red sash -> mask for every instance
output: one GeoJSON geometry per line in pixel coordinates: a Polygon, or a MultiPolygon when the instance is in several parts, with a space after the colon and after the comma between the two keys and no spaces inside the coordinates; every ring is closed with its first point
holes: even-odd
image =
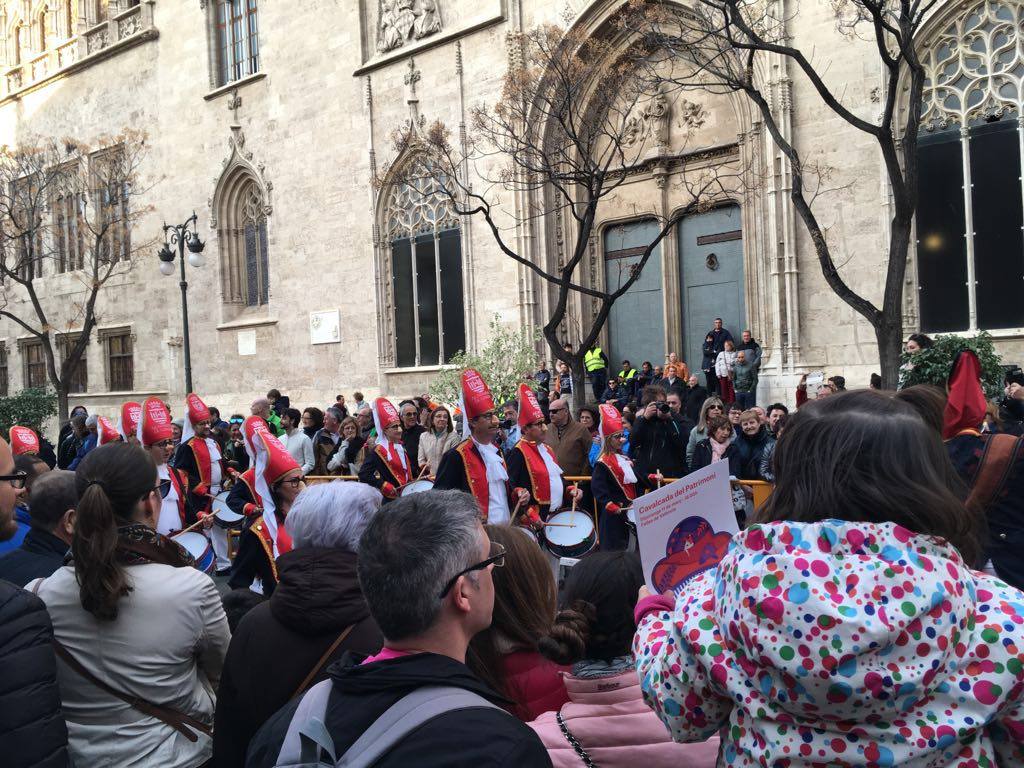
{"type": "Polygon", "coordinates": [[[477,451],[473,449],[473,443],[471,439],[467,439],[454,448],[463,460],[468,485],[471,493],[476,499],[481,509],[485,523],[488,517],[489,501],[489,491],[486,467],[482,458],[477,451]]]}
{"type": "Polygon", "coordinates": [[[210,455],[209,446],[206,444],[205,439],[196,436],[189,440],[189,444],[194,455],[201,483],[205,485],[209,488],[211,484],[212,474],[212,460],[210,455]]]}
{"type": "Polygon", "coordinates": [[[619,464],[615,454],[608,453],[604,453],[600,456],[599,461],[604,464],[620,487],[624,494],[628,500],[634,500],[636,496],[635,484],[625,482],[624,478],[624,474],[619,464]]]}
{"type": "Polygon", "coordinates": [[[546,445],[530,442],[522,438],[515,446],[522,453],[530,480],[532,486],[533,496],[537,503],[543,505],[549,505],[553,502],[550,498],[550,480],[547,466],[540,451],[545,449],[550,450],[546,445]]]}
{"type": "Polygon", "coordinates": [[[187,475],[182,471],[168,466],[170,480],[177,494],[177,505],[182,528],[186,528],[186,519],[185,502],[187,491],[187,475]]]}
{"type": "Polygon", "coordinates": [[[253,504],[262,509],[263,505],[262,499],[255,486],[255,468],[250,468],[238,476],[238,480],[244,483],[251,495],[253,504]]]}
{"type": "Polygon", "coordinates": [[[375,452],[392,476],[393,483],[396,487],[407,484],[411,479],[394,445],[395,444],[389,443],[390,451],[386,452],[380,444],[376,445],[374,449],[375,452]]]}

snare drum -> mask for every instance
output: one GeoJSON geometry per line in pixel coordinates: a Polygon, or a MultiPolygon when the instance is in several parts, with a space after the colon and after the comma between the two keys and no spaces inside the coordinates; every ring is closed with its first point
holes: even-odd
{"type": "Polygon", "coordinates": [[[591,552],[596,547],[596,533],[592,519],[587,513],[579,511],[565,511],[550,516],[546,522],[550,524],[544,528],[546,546],[550,553],[556,557],[579,558],[591,552]]]}
{"type": "Polygon", "coordinates": [[[245,516],[244,515],[233,512],[227,504],[228,492],[221,492],[214,500],[212,504],[212,512],[214,516],[214,522],[219,528],[233,530],[240,530],[243,525],[245,516]]]}
{"type": "Polygon", "coordinates": [[[403,496],[411,495],[428,491],[433,489],[434,485],[433,481],[425,479],[420,479],[408,483],[402,490],[400,495],[403,496]]]}
{"type": "Polygon", "coordinates": [[[195,532],[187,532],[174,537],[175,541],[187,550],[195,560],[195,567],[199,570],[211,575],[214,570],[215,556],[210,541],[203,534],[195,532]]]}

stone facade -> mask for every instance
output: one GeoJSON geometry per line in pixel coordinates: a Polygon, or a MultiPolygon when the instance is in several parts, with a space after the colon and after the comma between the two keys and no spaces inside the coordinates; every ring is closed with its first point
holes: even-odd
{"type": "MultiPolygon", "coordinates": [[[[193,374],[196,389],[226,415],[276,385],[298,405],[329,402],[337,392],[402,396],[425,390],[437,366],[401,367],[396,364],[390,299],[387,189],[372,182],[397,160],[390,137],[408,119],[442,120],[459,136],[474,104],[496,100],[515,32],[552,22],[599,33],[623,0],[313,0],[303,3],[260,3],[256,36],[243,42],[255,62],[223,77],[217,30],[222,3],[212,0],[151,0],[101,3],[24,1],[2,3],[7,67],[0,100],[0,142],[14,145],[28,136],[72,136],[87,142],[130,126],[148,131],[150,148],[144,171],[148,213],[138,226],[137,241],[155,239],[128,273],[102,291],[99,328],[129,327],[134,337],[134,391],[112,393],[104,380],[104,347],[99,341],[88,346],[89,392],[71,399],[113,416],[122,401],[155,393],[183,402],[182,330],[177,280],[161,277],[156,256],[162,221],[183,222],[195,209],[206,245],[206,266],[188,269],[193,374]],[[43,10],[46,50],[11,58],[12,39],[43,10]],[[261,276],[249,285],[250,268],[261,276]]],[[[759,180],[736,194],[742,217],[743,291],[746,321],[764,348],[761,400],[790,396],[800,373],[817,369],[846,376],[850,386],[863,386],[877,366],[872,328],[829,290],[787,196],[788,168],[747,103],[736,97],[704,96],[708,120],[686,150],[708,149],[712,162],[740,162],[759,180]]],[[[815,201],[846,281],[878,303],[890,205],[881,163],[873,144],[823,109],[807,83],[779,60],[765,77],[780,119],[807,157],[831,166],[836,191],[815,201]]],[[[494,314],[509,324],[538,324],[552,297],[526,270],[502,256],[479,221],[455,222],[460,231],[466,344],[479,345],[494,314]]],[[[673,181],[672,155],[680,149],[672,102],[654,100],[636,116],[636,133],[651,146],[651,161],[601,213],[600,232],[648,213],[669,214],[685,202],[673,181]]],[[[827,79],[860,116],[876,114],[882,75],[870,44],[840,36],[828,3],[804,3],[788,23],[795,44],[828,54],[827,79]]],[[[684,348],[676,234],[664,243],[662,294],[666,349],[684,348]]],[[[568,223],[551,216],[516,240],[531,256],[554,264],[568,223]]],[[[43,273],[41,290],[49,301],[72,303],[79,289],[73,274],[43,273]]],[[[12,391],[24,383],[15,324],[0,320],[12,391]]],[[[1024,352],[1019,328],[999,332],[1002,351],[1015,360],[1024,352]]],[[[597,237],[583,279],[603,281],[602,240],[597,237]]],[[[917,320],[913,279],[907,289],[908,333],[917,320]]],[[[936,9],[937,19],[957,13],[966,3],[950,1],[936,9]]],[[[508,207],[525,202],[504,194],[508,207]]],[[[577,303],[573,318],[588,310],[577,303]]]]}

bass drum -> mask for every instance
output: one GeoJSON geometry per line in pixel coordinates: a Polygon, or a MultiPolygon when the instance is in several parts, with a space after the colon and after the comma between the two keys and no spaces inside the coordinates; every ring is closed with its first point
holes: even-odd
{"type": "Polygon", "coordinates": [[[557,558],[579,558],[593,551],[596,545],[596,533],[593,520],[587,513],[579,511],[566,511],[550,516],[544,529],[545,545],[549,552],[557,558]]]}

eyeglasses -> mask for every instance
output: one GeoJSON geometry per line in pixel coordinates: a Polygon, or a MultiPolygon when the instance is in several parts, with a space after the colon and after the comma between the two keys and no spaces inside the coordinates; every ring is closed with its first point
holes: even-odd
{"type": "Polygon", "coordinates": [[[13,489],[19,490],[25,487],[27,478],[27,474],[23,472],[21,472],[11,475],[0,475],[0,481],[8,481],[13,489]]]}
{"type": "Polygon", "coordinates": [[[462,570],[453,576],[446,584],[439,596],[439,599],[443,599],[460,577],[474,571],[483,570],[493,564],[496,567],[503,567],[505,560],[506,550],[504,546],[497,542],[490,542],[490,557],[476,564],[462,570]]]}
{"type": "Polygon", "coordinates": [[[552,414],[561,412],[567,410],[567,408],[565,407],[561,407],[557,408],[549,408],[549,414],[552,414]]]}
{"type": "Polygon", "coordinates": [[[174,444],[172,439],[166,439],[152,444],[150,447],[163,448],[172,447],[174,444]]]}
{"type": "Polygon", "coordinates": [[[303,479],[300,475],[300,477],[295,477],[282,480],[277,483],[277,487],[284,485],[289,485],[293,488],[297,488],[303,481],[303,479]]]}

